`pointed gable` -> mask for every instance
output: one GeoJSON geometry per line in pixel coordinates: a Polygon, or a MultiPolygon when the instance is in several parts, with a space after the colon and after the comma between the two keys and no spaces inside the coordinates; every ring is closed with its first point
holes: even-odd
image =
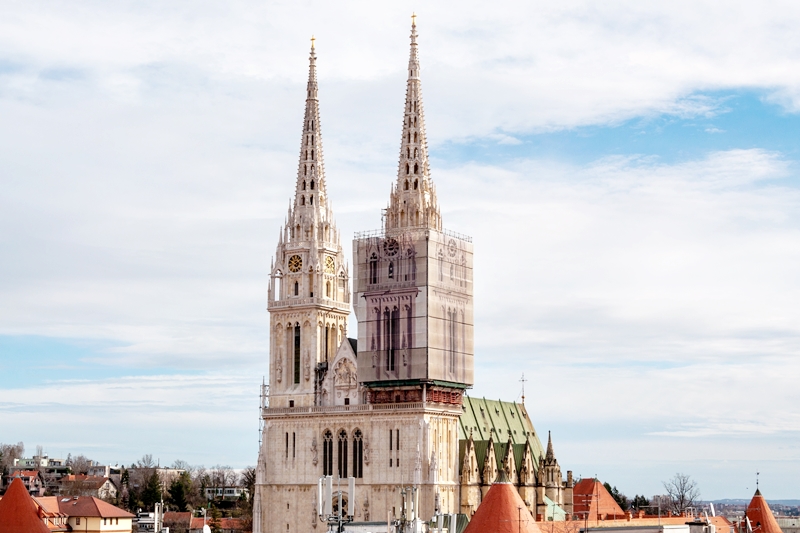
{"type": "Polygon", "coordinates": [[[588,516],[588,520],[601,520],[605,517],[611,518],[614,517],[620,518],[624,516],[624,513],[612,496],[600,482],[594,478],[583,479],[576,484],[573,490],[574,513],[578,518],[583,519],[588,516]]]}
{"type": "Polygon", "coordinates": [[[464,533],[541,533],[539,529],[527,507],[512,484],[507,482],[499,482],[492,485],[467,526],[464,533]]]}
{"type": "Polygon", "coordinates": [[[746,511],[746,515],[749,521],[754,533],[781,533],[781,529],[770,509],[767,502],[758,489],[757,489],[746,511]]]}
{"type": "Polygon", "coordinates": [[[0,533],[51,533],[39,515],[38,508],[20,478],[15,478],[4,496],[0,501],[0,533]]]}

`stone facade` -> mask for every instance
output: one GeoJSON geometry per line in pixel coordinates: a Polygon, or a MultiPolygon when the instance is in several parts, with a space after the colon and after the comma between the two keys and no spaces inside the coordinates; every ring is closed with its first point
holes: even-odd
{"type": "Polygon", "coordinates": [[[323,476],[334,476],[334,489],[356,521],[384,521],[400,517],[400,489],[412,485],[419,487],[419,516],[426,518],[437,512],[472,514],[501,469],[506,471],[533,512],[539,502],[537,471],[542,468],[542,447],[523,407],[514,423],[504,425],[509,440],[499,441],[494,422],[490,432],[477,414],[465,427],[465,405],[472,405],[463,392],[474,383],[472,240],[444,230],[428,160],[416,28],[412,25],[407,87],[398,171],[381,230],[358,234],[353,244],[355,297],[351,303],[349,271],[327,198],[322,152],[315,51],[312,43],[306,105],[295,195],[280,235],[271,273],[268,301],[270,316],[270,356],[269,393],[262,402],[262,426],[254,502],[254,531],[260,533],[307,532],[327,529],[317,515],[317,481],[323,476]],[[347,338],[347,316],[354,307],[358,321],[358,342],[347,338]],[[355,477],[355,495],[348,494],[347,476],[355,477]]]}

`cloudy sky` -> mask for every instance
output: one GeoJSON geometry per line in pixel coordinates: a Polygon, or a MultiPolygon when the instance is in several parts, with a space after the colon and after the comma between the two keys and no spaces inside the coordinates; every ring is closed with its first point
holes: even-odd
{"type": "Polygon", "coordinates": [[[661,481],[683,471],[697,480],[704,498],[750,497],[758,470],[767,498],[796,498],[800,473],[800,60],[800,6],[794,2],[613,1],[392,3],[268,1],[6,2],[0,11],[0,442],[24,441],[30,452],[40,443],[51,456],[82,453],[99,461],[129,463],[150,452],[163,463],[252,465],[257,454],[259,385],[268,368],[267,273],[293,185],[300,142],[309,38],[316,35],[328,189],[347,250],[354,231],[377,228],[395,172],[401,129],[411,11],[417,10],[431,166],[447,228],[473,236],[475,244],[476,396],[517,400],[521,373],[526,373],[526,403],[539,433],[551,430],[562,469],[608,481],[629,495],[662,493],[661,481]]]}

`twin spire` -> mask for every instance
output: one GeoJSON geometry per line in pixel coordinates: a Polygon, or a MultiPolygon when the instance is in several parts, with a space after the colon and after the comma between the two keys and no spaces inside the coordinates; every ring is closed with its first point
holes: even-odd
{"type": "MultiPolygon", "coordinates": [[[[442,224],[434,187],[430,177],[430,173],[423,107],[416,25],[416,15],[412,15],[411,40],[406,94],[397,181],[392,188],[385,221],[385,230],[409,227],[422,227],[441,230],[442,224]]],[[[295,198],[293,210],[316,207],[324,209],[327,203],[319,112],[318,89],[316,70],[315,40],[312,36],[307,96],[295,198]]]]}
{"type": "Polygon", "coordinates": [[[326,206],[326,191],[319,108],[317,75],[316,70],[315,40],[312,36],[309,60],[309,74],[307,86],[307,97],[306,102],[295,198],[294,207],[299,208],[306,206],[310,208],[326,206]]]}
{"type": "Polygon", "coordinates": [[[421,86],[419,53],[418,49],[416,25],[416,15],[412,15],[411,39],[406,94],[397,179],[392,190],[385,220],[385,229],[389,230],[410,227],[422,227],[441,230],[442,226],[435,190],[430,177],[430,173],[421,86]]]}

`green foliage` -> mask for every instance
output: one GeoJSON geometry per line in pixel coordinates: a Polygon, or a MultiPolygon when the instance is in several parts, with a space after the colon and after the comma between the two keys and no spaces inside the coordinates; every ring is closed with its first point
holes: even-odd
{"type": "Polygon", "coordinates": [[[637,493],[631,503],[631,507],[637,511],[642,510],[647,514],[656,514],[657,510],[654,512],[650,507],[650,501],[643,495],[638,495],[637,493]]]}
{"type": "Polygon", "coordinates": [[[139,499],[143,508],[149,510],[154,508],[155,503],[160,502],[162,498],[161,482],[157,471],[153,470],[145,479],[145,483],[139,499]]]}
{"type": "Polygon", "coordinates": [[[183,472],[176,478],[172,482],[169,489],[169,500],[176,508],[180,512],[184,512],[188,510],[189,506],[189,498],[192,482],[191,478],[188,472],[183,472]]]}
{"type": "Polygon", "coordinates": [[[210,517],[208,524],[211,529],[212,533],[221,533],[221,524],[220,519],[222,515],[221,511],[214,505],[211,505],[209,513],[210,517]]]}
{"type": "Polygon", "coordinates": [[[628,498],[617,489],[616,486],[612,486],[607,482],[603,484],[606,489],[611,495],[623,511],[628,510],[629,506],[628,498]]]}

